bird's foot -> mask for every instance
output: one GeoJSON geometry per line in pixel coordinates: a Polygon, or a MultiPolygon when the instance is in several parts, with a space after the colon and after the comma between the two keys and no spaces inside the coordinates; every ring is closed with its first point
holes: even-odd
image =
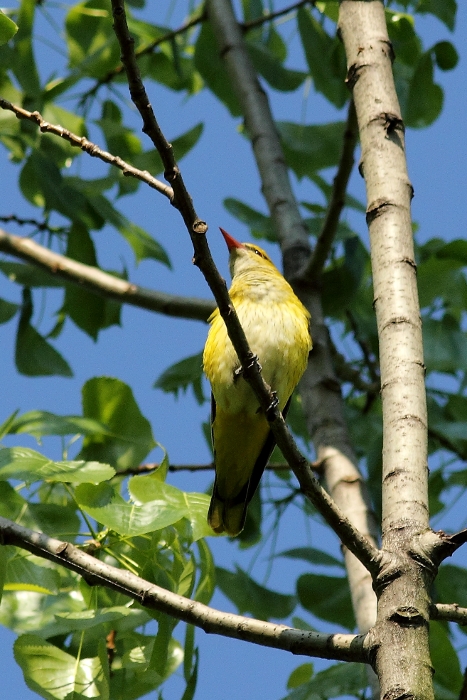
{"type": "Polygon", "coordinates": [[[276,409],[279,404],[279,400],[276,391],[272,391],[271,394],[272,398],[271,402],[266,411],[266,418],[270,421],[274,419],[274,413],[276,409]]]}

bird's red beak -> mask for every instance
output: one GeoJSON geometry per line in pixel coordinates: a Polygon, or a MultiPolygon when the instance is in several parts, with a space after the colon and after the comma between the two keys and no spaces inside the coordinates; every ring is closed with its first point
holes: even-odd
{"type": "Polygon", "coordinates": [[[226,242],[229,252],[233,249],[236,248],[244,248],[244,244],[243,244],[239,242],[223,229],[219,227],[222,234],[226,242]]]}

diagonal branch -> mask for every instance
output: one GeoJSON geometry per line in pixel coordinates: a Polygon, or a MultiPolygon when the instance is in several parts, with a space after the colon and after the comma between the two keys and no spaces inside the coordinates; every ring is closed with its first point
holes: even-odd
{"type": "Polygon", "coordinates": [[[46,121],[38,111],[31,112],[11,103],[0,97],[0,108],[11,111],[15,114],[18,119],[24,119],[37,124],[42,132],[54,134],[67,141],[73,146],[79,148],[93,157],[98,158],[104,162],[114,166],[121,170],[123,175],[133,177],[145,183],[167,197],[172,201],[173,195],[173,190],[164,183],[151,176],[147,171],[142,171],[132,166],[119,157],[111,154],[101,149],[95,144],[84,137],[80,137],[59,125],[53,125],[46,121]]]}
{"type": "Polygon", "coordinates": [[[354,155],[358,137],[358,127],[354,103],[352,99],[349,104],[341,154],[336,175],[334,179],[331,196],[323,225],[317,240],[313,254],[305,270],[302,274],[304,280],[308,280],[312,284],[318,284],[336,235],[340,217],[345,204],[345,197],[348,184],[354,163],[354,155]]]}
{"type": "Polygon", "coordinates": [[[0,544],[17,546],[77,573],[94,585],[100,585],[126,595],[145,607],[161,611],[202,629],[207,633],[213,633],[287,651],[291,653],[330,659],[368,663],[366,637],[362,635],[344,634],[326,634],[306,631],[220,611],[164,589],[129,572],[107,564],[72,545],[26,528],[0,516],[0,544]]]}
{"type": "MultiPolygon", "coordinates": [[[[172,148],[165,138],[155,116],[142,82],[134,53],[134,40],[129,33],[123,0],[112,0],[114,27],[122,52],[122,61],[126,68],[131,96],[143,119],[143,130],[152,140],[161,155],[165,169],[165,176],[172,184],[175,193],[172,203],[180,212],[185,222],[195,250],[194,262],[199,266],[213,293],[242,367],[243,375],[253,389],[268,420],[278,445],[297,477],[304,493],[314,504],[337,533],[347,548],[359,558],[369,571],[376,573],[379,567],[379,551],[364,534],[359,533],[314,477],[309,464],[298,449],[275,402],[273,394],[262,378],[258,358],[253,355],[228,294],[225,282],[219,274],[210,254],[205,235],[207,225],[197,217],[194,207],[173,154],[172,148]]],[[[294,247],[298,243],[303,249],[306,232],[295,202],[286,170],[278,169],[278,181],[271,172],[267,183],[282,221],[292,225],[294,247]],[[280,199],[276,188],[279,183],[285,188],[280,199]],[[284,207],[284,197],[290,192],[288,201],[284,207]]],[[[259,145],[263,161],[269,160],[271,156],[259,145]]],[[[278,143],[273,156],[282,154],[278,143]]],[[[211,14],[212,7],[210,2],[207,10],[211,14]]]]}
{"type": "MultiPolygon", "coordinates": [[[[299,277],[310,256],[308,235],[292,190],[285,159],[267,97],[259,82],[234,14],[230,0],[207,0],[207,8],[218,43],[220,55],[224,58],[233,87],[242,106],[247,130],[261,176],[262,188],[281,246],[285,276],[292,282],[299,277]]],[[[311,313],[314,346],[308,367],[300,386],[309,431],[316,448],[318,462],[322,463],[328,490],[347,517],[352,521],[354,530],[358,528],[369,543],[377,540],[377,531],[369,505],[369,499],[357,466],[357,459],[351,447],[340,388],[332,365],[328,331],[326,327],[319,290],[308,285],[304,288],[296,285],[298,294],[311,313]]],[[[371,578],[359,562],[346,552],[346,562],[356,617],[360,631],[367,631],[374,623],[376,612],[376,599],[373,591],[371,578]]],[[[290,463],[298,478],[300,469],[290,463]]]]}
{"type": "Polygon", "coordinates": [[[117,301],[174,317],[198,320],[206,322],[215,307],[212,301],[186,297],[150,290],[114,276],[95,267],[78,262],[72,259],[54,252],[30,239],[10,234],[0,229],[0,250],[16,257],[23,259],[47,272],[53,277],[57,277],[101,296],[117,301]]]}

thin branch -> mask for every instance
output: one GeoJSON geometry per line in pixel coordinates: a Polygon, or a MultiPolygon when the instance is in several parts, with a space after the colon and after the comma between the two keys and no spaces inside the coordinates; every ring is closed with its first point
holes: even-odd
{"type": "Polygon", "coordinates": [[[336,175],[333,182],[331,195],[323,225],[317,240],[313,254],[306,269],[302,274],[304,280],[308,280],[313,285],[319,284],[323,269],[335,238],[342,210],[345,205],[345,198],[348,184],[353,167],[355,150],[358,139],[358,127],[354,103],[352,99],[349,104],[341,154],[336,175]]]}
{"type": "MultiPolygon", "coordinates": [[[[155,49],[163,43],[170,42],[207,19],[207,13],[204,9],[200,14],[185,22],[177,28],[168,32],[141,48],[135,50],[135,58],[139,59],[144,56],[153,53],[155,49]]],[[[301,0],[275,12],[265,14],[251,21],[240,24],[241,29],[245,33],[266,23],[274,20],[292,12],[308,4],[315,5],[315,0],[301,0]]],[[[81,97],[81,104],[95,95],[101,86],[107,84],[124,72],[125,68],[122,63],[111,70],[104,76],[96,81],[94,85],[81,97]]]]}
{"type": "Polygon", "coordinates": [[[131,176],[145,183],[171,200],[174,195],[173,190],[164,183],[151,176],[149,172],[140,170],[132,166],[119,157],[111,154],[101,149],[95,144],[84,137],[80,137],[59,125],[54,125],[44,120],[41,114],[37,111],[31,112],[11,103],[0,97],[0,108],[13,112],[18,119],[28,120],[38,125],[42,133],[51,133],[67,141],[74,147],[79,148],[93,157],[98,158],[104,162],[114,166],[121,170],[124,176],[131,176]]]}
{"type": "Polygon", "coordinates": [[[30,239],[10,234],[0,229],[0,251],[13,255],[26,261],[44,270],[54,277],[58,277],[103,297],[174,317],[198,320],[206,322],[215,307],[214,303],[208,300],[185,297],[151,290],[118,278],[95,267],[84,264],[54,252],[30,239]]]}
{"type": "Polygon", "coordinates": [[[0,222],[7,223],[14,222],[20,226],[24,226],[29,225],[34,227],[38,231],[44,231],[54,235],[58,235],[66,233],[70,230],[66,227],[50,226],[48,221],[41,221],[31,218],[25,218],[19,217],[14,214],[9,215],[0,216],[0,222]]]}
{"type": "MultiPolygon", "coordinates": [[[[125,476],[136,475],[153,472],[157,470],[161,467],[161,463],[145,463],[140,465],[117,471],[116,476],[125,476]]],[[[214,463],[201,464],[170,464],[168,468],[168,472],[175,472],[186,471],[191,472],[210,471],[214,470],[214,463]]],[[[266,465],[266,470],[273,471],[290,470],[290,467],[288,463],[275,463],[266,465]]]]}
{"type": "Polygon", "coordinates": [[[378,364],[366,339],[362,337],[355,318],[351,310],[347,308],[346,313],[348,318],[356,341],[360,348],[371,378],[373,382],[378,384],[378,390],[380,385],[380,377],[378,364]]]}
{"type": "Polygon", "coordinates": [[[380,382],[377,380],[370,382],[364,379],[362,375],[362,370],[351,366],[344,356],[338,350],[330,338],[329,345],[334,365],[338,379],[342,382],[348,382],[352,384],[355,389],[372,397],[379,394],[380,386],[380,382]]]}
{"type": "Polygon", "coordinates": [[[141,606],[163,612],[202,629],[207,633],[213,633],[287,651],[296,654],[330,659],[368,663],[367,643],[365,635],[341,634],[326,634],[306,631],[220,611],[164,589],[129,572],[107,564],[68,543],[47,536],[16,524],[0,516],[0,527],[1,545],[15,545],[36,555],[49,560],[81,575],[92,585],[100,585],[119,592],[137,601],[141,606]]]}
{"type": "Polygon", "coordinates": [[[455,622],[463,626],[467,624],[467,608],[464,608],[455,603],[453,604],[435,604],[430,607],[430,618],[434,620],[448,621],[455,622]]]}

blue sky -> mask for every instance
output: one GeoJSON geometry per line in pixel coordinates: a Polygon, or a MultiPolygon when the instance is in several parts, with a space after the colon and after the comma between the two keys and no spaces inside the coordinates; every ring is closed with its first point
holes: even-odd
{"type": "MultiPolygon", "coordinates": [[[[75,378],[28,378],[18,375],[13,362],[15,320],[0,327],[2,354],[2,420],[18,407],[23,412],[37,408],[63,414],[80,413],[80,388],[88,378],[105,374],[117,377],[131,385],[142,412],[151,421],[155,438],[167,449],[173,464],[208,462],[211,456],[199,424],[208,417],[208,406],[198,407],[190,392],[176,399],[152,388],[155,379],[169,364],[201,350],[208,329],[201,323],[174,320],[129,307],[122,309],[122,327],[114,327],[102,333],[97,344],[68,322],[56,345],[73,367],[75,378]]],[[[224,197],[233,196],[265,212],[258,175],[247,141],[237,133],[227,111],[205,92],[186,102],[183,97],[158,86],[150,86],[150,97],[162,128],[170,140],[202,120],[206,126],[198,147],[182,162],[182,171],[199,215],[209,223],[209,241],[222,273],[228,277],[226,248],[217,228],[220,224],[241,241],[248,238],[248,230],[228,214],[222,204],[224,197]]],[[[445,106],[439,121],[423,131],[408,130],[406,137],[410,176],[414,187],[413,218],[419,225],[419,241],[439,236],[448,240],[467,235],[467,150],[464,133],[467,104],[467,45],[467,5],[460,1],[454,41],[461,58],[456,70],[436,75],[445,90],[445,106]]],[[[208,298],[209,292],[199,270],[191,264],[192,247],[180,217],[164,198],[142,187],[137,201],[122,202],[127,214],[146,229],[166,247],[173,264],[173,272],[152,261],[144,261],[136,268],[127,248],[113,232],[105,230],[95,236],[102,266],[121,270],[123,258],[128,262],[130,280],[155,289],[208,298]]],[[[215,697],[221,700],[240,700],[247,696],[279,698],[286,694],[285,683],[291,670],[308,659],[208,635],[196,633],[202,655],[197,697],[215,697]]],[[[0,629],[0,653],[6,672],[3,677],[4,694],[26,700],[37,696],[26,688],[20,670],[13,661],[11,648],[14,634],[0,629]]],[[[0,215],[38,216],[38,211],[23,203],[16,191],[17,168],[6,161],[2,150],[2,201],[0,215]]],[[[274,95],[273,108],[276,119],[300,120],[303,107],[303,93],[292,96],[274,95]]],[[[304,520],[297,509],[288,512],[281,528],[278,550],[295,545],[297,530],[304,531],[304,520]]],[[[237,560],[247,567],[250,557],[221,540],[211,540],[217,563],[231,569],[237,560]]],[[[289,563],[276,566],[268,585],[284,592],[293,592],[293,583],[301,567],[289,563]]],[[[452,35],[436,19],[424,18],[419,24],[425,47],[452,35]]],[[[317,124],[335,116],[332,109],[312,92],[306,104],[306,119],[317,124]]],[[[186,490],[206,490],[212,476],[185,473],[170,476],[170,482],[186,490]]],[[[312,541],[337,553],[337,539],[313,523],[312,541]]],[[[53,326],[50,314],[59,307],[59,297],[51,294],[46,302],[40,329],[44,334],[53,326]]],[[[0,277],[0,297],[19,302],[20,289],[0,277]]],[[[166,700],[178,699],[184,690],[181,678],[174,678],[163,693],[166,700]]],[[[364,198],[364,184],[357,172],[352,175],[351,192],[364,198]]],[[[53,457],[60,455],[60,441],[49,439],[41,448],[53,457]]],[[[260,580],[267,566],[267,548],[253,572],[260,580]]],[[[309,182],[295,183],[299,197],[310,198],[309,182]]],[[[213,605],[230,611],[231,606],[222,594],[216,594],[213,605]]],[[[54,63],[54,51],[45,47],[43,70],[54,63]]],[[[98,174],[103,167],[94,160],[81,166],[98,174]]],[[[368,240],[363,216],[356,224],[364,240],[368,240]]],[[[466,554],[458,554],[455,562],[466,564],[466,554]]],[[[292,43],[291,67],[298,64],[292,43]]],[[[275,260],[279,263],[278,250],[268,247],[275,260]]],[[[9,231],[24,234],[24,230],[10,226],[9,231]]],[[[162,0],[160,5],[168,9],[170,2],[162,0]]],[[[43,301],[37,293],[37,310],[43,301]]],[[[93,134],[103,144],[97,129],[93,134]]],[[[157,451],[148,458],[158,459],[157,451]]]]}

